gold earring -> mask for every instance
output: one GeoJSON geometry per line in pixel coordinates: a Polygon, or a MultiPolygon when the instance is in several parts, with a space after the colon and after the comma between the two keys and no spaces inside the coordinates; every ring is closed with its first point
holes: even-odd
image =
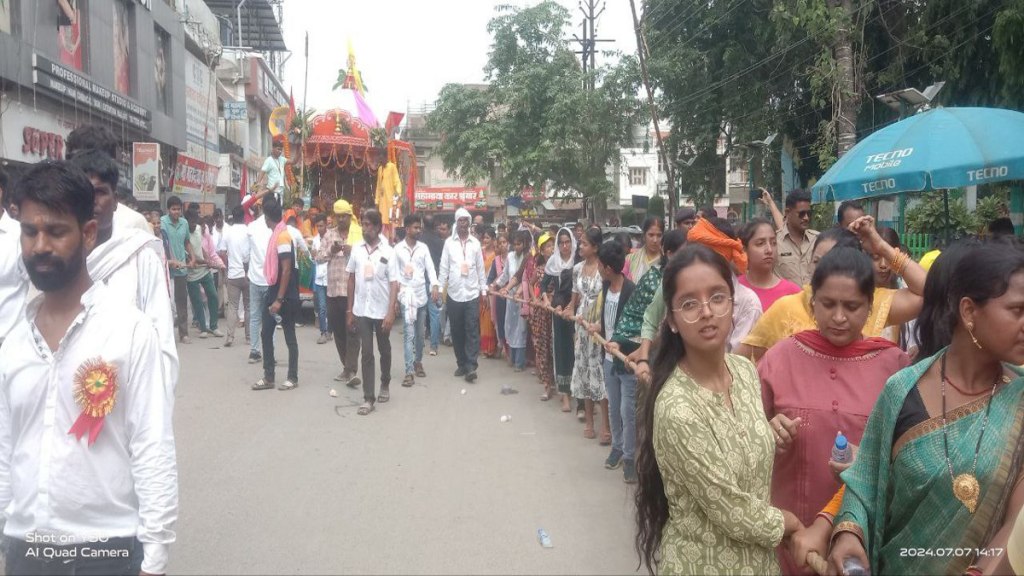
{"type": "Polygon", "coordinates": [[[973,333],[973,329],[974,325],[972,322],[968,322],[966,326],[973,343],[979,350],[983,348],[973,333]]]}

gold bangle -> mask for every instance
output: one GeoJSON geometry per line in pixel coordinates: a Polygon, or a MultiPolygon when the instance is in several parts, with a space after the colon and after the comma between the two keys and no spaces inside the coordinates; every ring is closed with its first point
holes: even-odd
{"type": "Polygon", "coordinates": [[[831,548],[837,538],[844,532],[852,534],[857,537],[861,544],[866,550],[866,546],[864,544],[864,537],[862,528],[854,522],[850,521],[842,521],[834,526],[830,540],[829,547],[831,548]]]}

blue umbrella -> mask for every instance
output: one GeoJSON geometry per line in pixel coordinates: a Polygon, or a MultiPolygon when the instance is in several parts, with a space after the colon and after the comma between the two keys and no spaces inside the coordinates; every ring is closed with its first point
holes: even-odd
{"type": "Polygon", "coordinates": [[[815,201],[840,201],[892,195],[897,193],[947,189],[1024,178],[1024,113],[1002,109],[982,108],[937,108],[916,115],[893,124],[868,136],[838,160],[812,188],[815,201]]]}

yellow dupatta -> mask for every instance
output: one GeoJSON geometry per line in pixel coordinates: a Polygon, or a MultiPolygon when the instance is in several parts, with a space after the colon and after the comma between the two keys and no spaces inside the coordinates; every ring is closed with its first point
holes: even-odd
{"type": "MultiPolygon", "coordinates": [[[[800,293],[790,295],[780,298],[767,310],[744,340],[743,343],[753,347],[768,349],[778,342],[799,332],[816,329],[810,306],[812,291],[810,285],[805,285],[800,293]]],[[[888,337],[884,331],[888,325],[889,314],[893,299],[897,291],[893,289],[879,287],[875,289],[872,308],[863,331],[863,337],[888,337]]]]}

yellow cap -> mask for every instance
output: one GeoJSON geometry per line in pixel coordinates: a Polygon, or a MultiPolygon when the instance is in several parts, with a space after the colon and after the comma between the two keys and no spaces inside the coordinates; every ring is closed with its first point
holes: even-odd
{"type": "Polygon", "coordinates": [[[334,214],[339,215],[353,215],[353,210],[351,204],[347,201],[343,199],[340,199],[335,202],[333,206],[333,210],[334,214]]]}

